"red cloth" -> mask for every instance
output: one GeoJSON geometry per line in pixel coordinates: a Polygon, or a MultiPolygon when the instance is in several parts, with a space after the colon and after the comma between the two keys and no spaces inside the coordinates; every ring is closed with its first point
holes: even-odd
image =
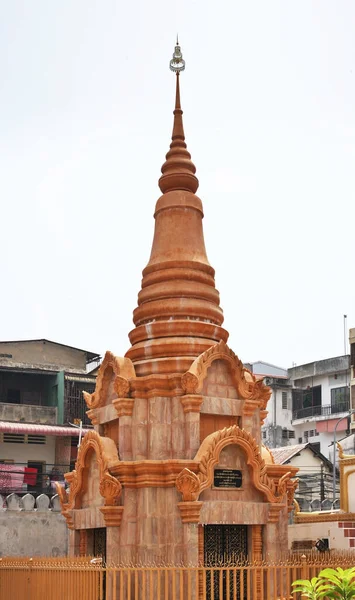
{"type": "Polygon", "coordinates": [[[37,475],[37,470],[38,469],[34,468],[25,467],[24,472],[24,478],[23,482],[28,485],[34,486],[36,485],[37,475]]]}

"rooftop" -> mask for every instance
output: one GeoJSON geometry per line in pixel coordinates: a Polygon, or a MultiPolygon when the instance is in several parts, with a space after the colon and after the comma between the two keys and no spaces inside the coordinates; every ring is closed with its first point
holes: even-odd
{"type": "Polygon", "coordinates": [[[330,461],[322,454],[315,449],[312,444],[308,443],[299,444],[277,448],[268,448],[272,455],[276,464],[281,464],[279,465],[287,464],[292,458],[306,449],[310,450],[317,456],[321,459],[329,466],[331,466],[330,461]]]}
{"type": "Polygon", "coordinates": [[[326,375],[348,370],[350,367],[350,359],[349,355],[342,355],[340,356],[334,357],[292,367],[288,369],[288,374],[290,378],[294,380],[317,376],[326,375]]]}
{"type": "Polygon", "coordinates": [[[101,358],[101,354],[91,352],[86,350],[68,345],[56,342],[43,338],[41,339],[20,340],[0,341],[0,345],[5,344],[23,344],[37,342],[41,342],[48,343],[67,348],[83,352],[87,355],[87,362],[88,364],[92,362],[101,358]]]}

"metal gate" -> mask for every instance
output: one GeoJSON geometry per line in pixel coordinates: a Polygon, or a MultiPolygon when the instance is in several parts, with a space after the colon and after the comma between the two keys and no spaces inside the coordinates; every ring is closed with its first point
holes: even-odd
{"type": "Polygon", "coordinates": [[[247,526],[239,525],[206,525],[204,528],[204,563],[206,567],[210,567],[210,569],[206,574],[206,599],[221,600],[227,596],[227,586],[229,589],[229,597],[236,597],[242,600],[245,595],[245,583],[240,577],[240,572],[238,572],[236,577],[230,578],[229,574],[227,570],[223,570],[222,566],[229,567],[243,564],[247,559],[248,550],[247,541],[247,526]]]}
{"type": "Polygon", "coordinates": [[[101,557],[103,560],[103,562],[106,562],[106,528],[95,528],[93,531],[93,552],[95,557],[101,557]]]}

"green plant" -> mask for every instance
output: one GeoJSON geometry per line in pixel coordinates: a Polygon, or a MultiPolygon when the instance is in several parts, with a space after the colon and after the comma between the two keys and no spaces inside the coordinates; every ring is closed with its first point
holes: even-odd
{"type": "Polygon", "coordinates": [[[297,580],[291,584],[293,586],[297,586],[293,589],[293,593],[301,593],[303,598],[307,598],[311,600],[318,600],[324,597],[323,590],[324,592],[324,581],[318,577],[315,577],[310,580],[297,580]]]}
{"type": "Polygon", "coordinates": [[[318,578],[323,579],[325,586],[326,595],[329,599],[350,600],[355,599],[355,567],[344,570],[340,568],[334,569],[327,568],[321,571],[318,578]]]}
{"type": "Polygon", "coordinates": [[[320,572],[318,577],[315,577],[310,580],[297,580],[291,585],[294,586],[293,593],[301,593],[302,597],[312,600],[319,600],[322,598],[326,598],[330,600],[351,600],[355,599],[355,567],[344,570],[340,568],[334,569],[328,568],[324,569],[320,572]]]}

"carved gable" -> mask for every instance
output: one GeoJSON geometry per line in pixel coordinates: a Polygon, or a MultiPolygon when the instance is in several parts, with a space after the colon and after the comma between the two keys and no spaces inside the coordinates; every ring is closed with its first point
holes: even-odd
{"type": "Polygon", "coordinates": [[[202,386],[202,395],[206,396],[228,398],[238,398],[238,394],[235,382],[232,375],[230,365],[222,359],[216,359],[207,370],[207,373],[202,386]]]}
{"type": "Polygon", "coordinates": [[[135,378],[135,373],[133,364],[129,358],[122,358],[114,356],[111,352],[107,351],[103,361],[100,366],[97,377],[95,391],[91,394],[83,392],[84,399],[89,409],[93,409],[105,406],[112,403],[114,399],[127,397],[129,395],[130,387],[129,379],[135,378]]]}
{"type": "Polygon", "coordinates": [[[86,466],[83,477],[83,481],[81,493],[81,508],[100,506],[104,504],[104,500],[100,493],[100,469],[96,454],[92,448],[86,456],[86,466]]]}

